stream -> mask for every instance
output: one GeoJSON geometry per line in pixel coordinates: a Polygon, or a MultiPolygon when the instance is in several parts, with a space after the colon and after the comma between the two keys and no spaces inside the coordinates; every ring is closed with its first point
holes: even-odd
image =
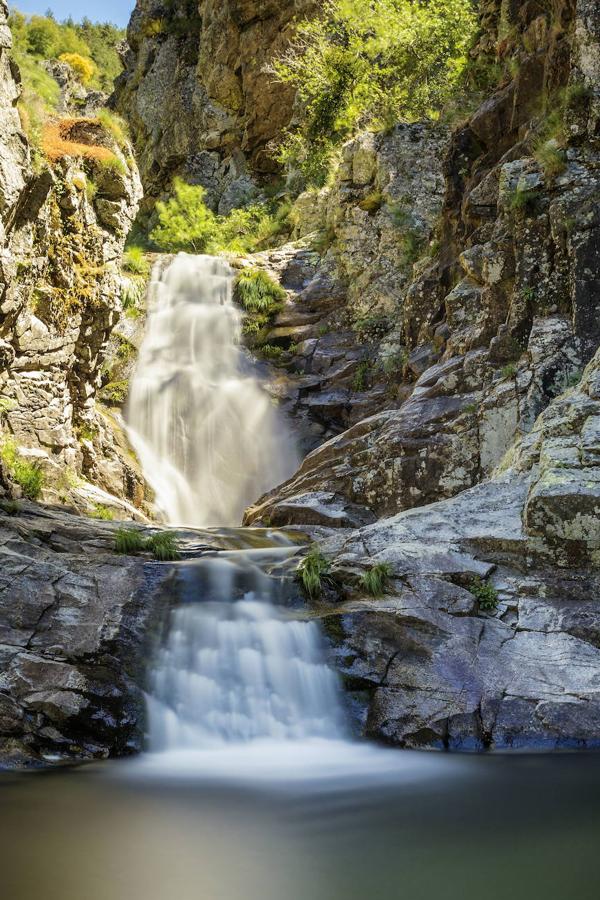
{"type": "MultiPolygon", "coordinates": [[[[294,600],[282,575],[297,562],[298,544],[277,531],[262,545],[240,529],[237,548],[178,563],[172,607],[149,664],[147,691],[147,750],[139,758],[24,774],[6,774],[0,782],[0,875],[6,900],[319,900],[435,900],[596,898],[600,766],[595,755],[483,757],[400,751],[373,746],[354,738],[336,672],[330,667],[319,627],[294,600]]],[[[232,269],[219,259],[179,255],[153,284],[147,333],[130,393],[129,433],[167,522],[185,527],[238,526],[245,507],[296,469],[294,442],[261,385],[257,370],[241,349],[241,315],[232,302],[232,269]]]]}

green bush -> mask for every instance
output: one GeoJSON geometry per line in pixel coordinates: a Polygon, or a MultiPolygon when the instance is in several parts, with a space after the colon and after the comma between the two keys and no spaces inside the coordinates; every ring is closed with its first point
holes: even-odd
{"type": "Polygon", "coordinates": [[[16,444],[12,438],[4,441],[0,448],[0,457],[5,464],[13,481],[19,485],[28,499],[33,500],[38,499],[43,489],[45,481],[45,476],[39,464],[32,462],[20,455],[16,444]]]}
{"type": "Polygon", "coordinates": [[[477,598],[480,609],[487,611],[491,611],[496,609],[498,604],[498,595],[496,590],[492,584],[475,576],[468,590],[477,598]]]}
{"type": "Polygon", "coordinates": [[[91,514],[91,518],[107,521],[112,521],[114,518],[114,511],[108,507],[104,505],[100,504],[95,504],[94,510],[91,514]]]}
{"type": "Polygon", "coordinates": [[[171,253],[182,252],[204,253],[213,251],[218,230],[217,216],[204,203],[206,192],[202,187],[187,184],[177,177],[172,185],[174,194],[167,202],[159,201],[156,205],[159,223],[150,234],[150,238],[160,250],[171,253]]]}
{"type": "Polygon", "coordinates": [[[327,577],[330,570],[330,563],[317,546],[313,545],[298,567],[297,574],[307,595],[312,599],[316,599],[321,595],[323,587],[323,581],[327,577]]]}
{"type": "Polygon", "coordinates": [[[321,17],[301,23],[292,46],[274,65],[275,76],[297,88],[303,111],[299,124],[288,131],[280,147],[280,160],[301,170],[309,182],[323,185],[337,146],[359,127],[387,128],[401,119],[415,120],[436,115],[459,83],[476,27],[475,9],[470,0],[431,0],[425,3],[412,0],[324,0],[321,17]]]}
{"type": "Polygon", "coordinates": [[[284,289],[267,274],[264,270],[256,268],[244,269],[237,278],[235,284],[235,290],[243,307],[249,312],[259,312],[271,315],[278,311],[287,295],[284,289]]]}
{"type": "Polygon", "coordinates": [[[375,598],[381,597],[385,592],[388,582],[393,575],[394,570],[392,565],[388,563],[377,563],[362,575],[361,584],[365,591],[375,598]]]}

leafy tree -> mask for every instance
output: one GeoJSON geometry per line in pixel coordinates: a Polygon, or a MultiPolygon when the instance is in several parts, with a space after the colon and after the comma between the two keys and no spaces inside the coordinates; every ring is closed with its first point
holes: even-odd
{"type": "Polygon", "coordinates": [[[409,120],[435,116],[451,94],[467,61],[466,54],[474,33],[476,18],[471,0],[325,0],[320,17],[300,24],[295,42],[273,66],[279,80],[296,86],[303,110],[300,122],[287,133],[280,148],[280,161],[298,166],[310,182],[323,182],[335,147],[359,127],[385,128],[402,119],[409,120]]]}
{"type": "Polygon", "coordinates": [[[168,252],[190,251],[196,253],[203,253],[212,250],[218,231],[217,217],[204,203],[205,189],[199,186],[189,185],[177,178],[173,182],[174,195],[167,202],[159,201],[156,206],[159,222],[150,235],[151,240],[161,249],[168,252]]]}

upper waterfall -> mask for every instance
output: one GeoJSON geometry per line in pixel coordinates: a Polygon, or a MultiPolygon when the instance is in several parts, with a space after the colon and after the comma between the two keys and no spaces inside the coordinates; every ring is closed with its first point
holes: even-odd
{"type": "Polygon", "coordinates": [[[131,440],[138,454],[146,477],[156,493],[157,503],[171,524],[201,527],[240,524],[245,508],[265,491],[283,481],[295,470],[298,461],[292,440],[286,435],[270,397],[262,390],[249,362],[240,349],[242,314],[232,301],[233,269],[221,258],[179,254],[151,287],[147,330],[132,383],[126,416],[131,440]]]}

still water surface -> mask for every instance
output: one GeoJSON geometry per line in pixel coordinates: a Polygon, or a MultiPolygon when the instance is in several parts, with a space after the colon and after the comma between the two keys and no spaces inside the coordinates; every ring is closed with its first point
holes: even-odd
{"type": "Polygon", "coordinates": [[[256,745],[246,762],[221,756],[221,773],[209,759],[204,775],[197,759],[161,770],[128,761],[32,775],[0,776],[0,868],[3,900],[356,900],[438,900],[510,900],[593,900],[600,896],[600,758],[593,755],[487,757],[456,757],[356,747],[354,763],[347,761],[336,775],[336,744],[317,741],[295,749],[286,762],[273,745],[256,745]]]}

